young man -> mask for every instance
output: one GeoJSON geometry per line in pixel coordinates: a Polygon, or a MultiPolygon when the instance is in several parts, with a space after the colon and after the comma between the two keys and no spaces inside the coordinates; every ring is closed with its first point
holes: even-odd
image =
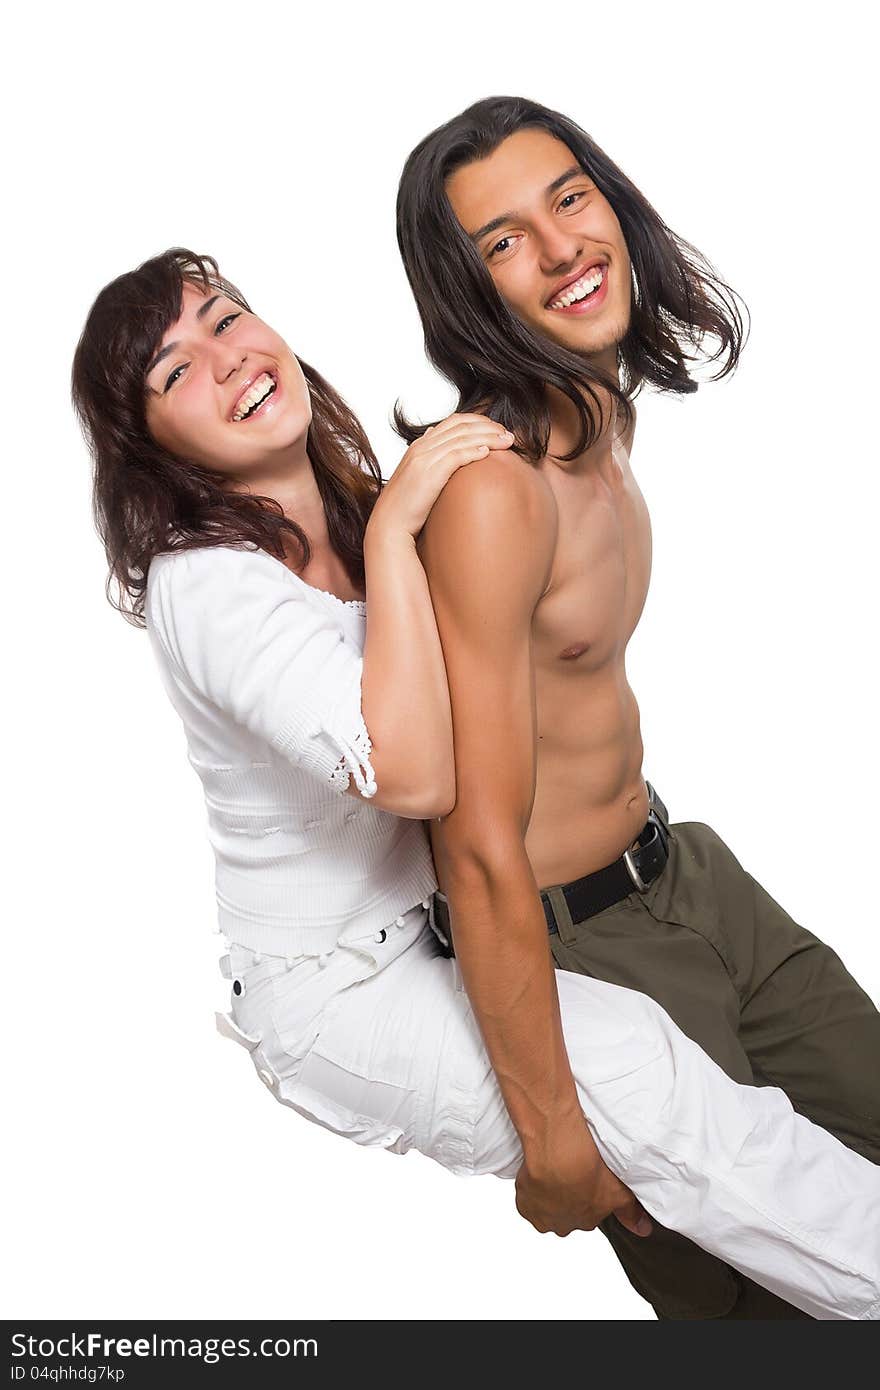
{"type": "MultiPolygon", "coordinates": [[[[594,1194],[602,1167],[579,1108],[560,1025],[552,964],[649,993],[735,1080],[781,1085],[797,1108],[873,1161],[880,1161],[880,1015],[831,950],[789,919],[706,825],[668,825],[665,808],[643,779],[639,712],[625,673],[625,651],[645,602],[651,563],[650,519],[628,463],[636,419],[629,398],[643,381],[676,392],[694,391],[682,347],[715,337],[723,375],[735,367],[743,341],[735,298],[693,249],[673,235],[630,181],[572,121],[526,100],[491,97],[427,136],[406,162],[398,199],[398,238],[433,364],[458,388],[460,411],[484,410],[514,431],[519,449],[455,474],[432,511],[420,542],[442,638],[452,697],[458,796],[453,814],[431,826],[433,846],[460,969],[525,1156],[517,1182],[517,1208],[539,1229],[562,1233],[595,1225],[594,1194]]],[[[664,1318],[793,1318],[806,1316],[655,1222],[653,1235],[639,1239],[606,1214],[603,1228],[635,1286],[664,1318]]],[[[419,433],[398,414],[402,434],[419,433]]]]}

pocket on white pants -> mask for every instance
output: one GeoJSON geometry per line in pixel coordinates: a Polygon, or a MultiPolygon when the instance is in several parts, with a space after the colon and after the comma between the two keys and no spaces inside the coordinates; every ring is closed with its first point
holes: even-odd
{"type": "Polygon", "coordinates": [[[308,1118],[337,1134],[363,1146],[390,1148],[402,1153],[412,1145],[417,1109],[417,1098],[413,1089],[363,1076],[322,1054],[320,1036],[307,1055],[294,1079],[281,1085],[280,1098],[308,1118]]]}

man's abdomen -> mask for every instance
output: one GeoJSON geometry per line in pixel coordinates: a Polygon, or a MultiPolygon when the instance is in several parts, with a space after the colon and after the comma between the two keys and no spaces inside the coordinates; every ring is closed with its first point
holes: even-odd
{"type": "Polygon", "coordinates": [[[635,839],[647,819],[648,799],[642,772],[643,753],[638,708],[621,666],[610,666],[575,680],[537,673],[538,728],[536,793],[525,844],[538,885],[542,888],[570,881],[612,863],[635,839]]]}

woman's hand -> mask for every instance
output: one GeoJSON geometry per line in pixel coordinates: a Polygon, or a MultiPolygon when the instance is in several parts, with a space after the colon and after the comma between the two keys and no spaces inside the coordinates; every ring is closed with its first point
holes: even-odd
{"type": "Polygon", "coordinates": [[[392,476],[385,485],[373,509],[367,529],[389,528],[396,533],[407,533],[415,539],[420,532],[435,502],[451,476],[460,467],[487,456],[490,451],[508,449],[514,441],[513,435],[487,417],[473,414],[456,414],[430,428],[409,447],[392,476]]]}

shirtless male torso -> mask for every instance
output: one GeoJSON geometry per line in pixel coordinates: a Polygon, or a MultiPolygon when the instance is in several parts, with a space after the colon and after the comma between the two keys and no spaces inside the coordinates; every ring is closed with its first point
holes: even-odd
{"type": "Polygon", "coordinates": [[[556,537],[550,581],[533,614],[532,635],[537,720],[535,797],[524,843],[540,887],[568,882],[611,863],[631,844],[645,823],[649,805],[643,776],[638,706],[626,676],[626,649],[645,604],[651,567],[651,530],[646,505],[629,465],[632,429],[626,442],[613,440],[602,450],[605,456],[570,471],[544,459],[537,476],[552,498],[556,537]]]}
{"type": "MultiPolygon", "coordinates": [[[[637,703],[626,678],[626,649],[644,607],[652,564],[648,510],[628,464],[636,419],[630,396],[644,379],[664,389],[693,390],[670,320],[691,343],[714,330],[735,363],[741,344],[729,321],[704,294],[707,281],[623,173],[568,119],[517,98],[489,98],[426,137],[406,162],[398,203],[398,237],[425,329],[428,356],[459,387],[461,411],[483,408],[514,431],[520,448],[457,472],[436,502],[419,542],[442,640],[452,703],[456,766],[456,808],[429,828],[457,960],[524,1154],[516,1205],[538,1229],[564,1233],[578,1226],[578,1194],[595,1174],[562,1040],[552,967],[576,971],[650,994],[736,1081],[781,1086],[797,1108],[874,1162],[880,1161],[880,1090],[870,1058],[880,1055],[880,1015],[832,950],[792,921],[704,824],[672,825],[656,877],[579,919],[554,905],[552,926],[540,896],[612,867],[634,846],[650,814],[637,703]],[[546,425],[543,449],[536,449],[530,403],[546,425]],[[624,366],[630,415],[606,383],[619,387],[624,366]],[[576,393],[594,423],[588,438],[576,393]]],[[[795,1318],[805,1316],[662,1225],[640,1239],[610,1217],[600,1223],[634,1286],[664,1318],[795,1318]]]]}

